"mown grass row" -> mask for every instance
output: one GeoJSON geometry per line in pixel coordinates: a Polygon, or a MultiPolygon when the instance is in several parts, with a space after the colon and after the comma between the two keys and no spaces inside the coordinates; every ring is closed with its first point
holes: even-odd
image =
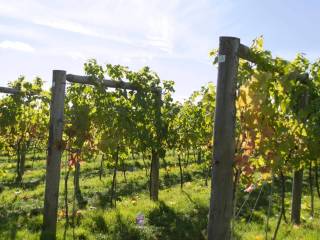
{"type": "MultiPolygon", "coordinates": [[[[161,183],[160,199],[157,204],[149,200],[148,187],[148,180],[145,169],[140,168],[133,160],[127,164],[137,167],[126,172],[127,182],[120,170],[117,179],[117,208],[111,208],[109,203],[112,174],[106,169],[105,174],[100,181],[98,174],[99,162],[88,161],[82,164],[81,177],[81,187],[83,196],[88,202],[86,208],[80,210],[76,208],[74,212],[74,218],[70,217],[71,224],[66,228],[65,222],[64,199],[64,166],[62,166],[62,174],[60,188],[58,228],[58,239],[110,239],[114,240],[147,239],[184,239],[188,240],[205,239],[205,235],[209,203],[210,187],[205,185],[205,174],[201,166],[195,163],[189,164],[184,170],[185,185],[181,191],[180,184],[179,166],[175,166],[176,160],[172,154],[167,159],[169,167],[160,170],[161,183]],[[144,216],[145,222],[143,227],[136,224],[136,218],[139,214],[144,216]]],[[[41,208],[43,207],[44,181],[44,167],[45,161],[34,161],[31,169],[32,162],[29,161],[22,185],[9,184],[14,181],[14,164],[7,162],[3,157],[0,161],[0,167],[5,170],[5,174],[0,176],[2,187],[0,195],[0,239],[38,239],[42,222],[41,208]]],[[[255,210],[251,211],[258,197],[260,188],[256,189],[249,197],[240,186],[238,205],[238,210],[247,198],[247,200],[234,224],[235,239],[265,239],[265,230],[266,210],[268,206],[269,185],[266,185],[260,196],[255,210]]],[[[305,196],[302,206],[302,215],[303,223],[299,228],[283,223],[278,234],[278,239],[318,239],[320,235],[319,213],[320,201],[316,198],[316,214],[314,219],[309,219],[309,196],[305,196]]],[[[269,232],[270,238],[274,228],[278,211],[279,201],[276,188],[273,197],[273,206],[269,232]]],[[[72,215],[73,205],[73,178],[70,174],[68,197],[70,215],[72,215]]],[[[290,197],[290,179],[287,179],[287,196],[286,201],[287,213],[289,217],[290,197]]],[[[142,163],[142,159],[135,160],[142,163]]]]}

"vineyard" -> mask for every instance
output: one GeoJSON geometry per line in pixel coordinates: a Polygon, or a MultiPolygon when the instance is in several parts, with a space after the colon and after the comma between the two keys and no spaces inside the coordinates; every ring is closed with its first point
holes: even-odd
{"type": "Polygon", "coordinates": [[[147,66],[136,72],[124,66],[108,64],[103,66],[93,59],[87,61],[84,65],[85,76],[74,75],[62,70],[53,70],[52,88],[48,92],[41,77],[30,81],[21,77],[0,89],[3,94],[0,99],[0,239],[151,239],[211,240],[232,239],[320,239],[320,186],[319,182],[320,128],[320,59],[312,62],[300,53],[291,61],[272,56],[271,52],[264,49],[263,38],[256,38],[250,47],[241,44],[239,38],[221,37],[219,49],[210,51],[213,63],[218,66],[217,87],[210,83],[201,87],[183,102],[173,100],[174,81],[164,81],[147,66]]]}

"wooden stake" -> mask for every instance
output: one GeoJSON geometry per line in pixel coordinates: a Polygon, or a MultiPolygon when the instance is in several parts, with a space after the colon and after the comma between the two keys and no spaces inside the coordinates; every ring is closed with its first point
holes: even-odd
{"type": "Polygon", "coordinates": [[[156,91],[158,92],[154,92],[155,100],[155,108],[156,112],[155,117],[155,121],[157,132],[157,147],[152,149],[151,169],[150,170],[150,198],[155,201],[159,200],[158,199],[159,187],[159,167],[160,165],[159,160],[160,156],[159,155],[159,151],[161,147],[162,135],[161,110],[162,102],[161,95],[161,91],[156,91]]]}
{"type": "Polygon", "coordinates": [[[61,70],[54,70],[53,72],[52,93],[50,109],[50,121],[49,132],[48,151],[46,171],[45,198],[44,202],[43,223],[43,227],[41,235],[41,239],[51,240],[52,239],[56,239],[56,228],[58,204],[60,175],[60,166],[63,149],[62,137],[64,124],[64,104],[65,94],[66,76],[66,72],[61,70]]]}
{"type": "Polygon", "coordinates": [[[239,61],[238,54],[240,39],[232,37],[220,37],[219,53],[218,60],[219,64],[216,102],[214,134],[214,154],[213,159],[211,195],[208,228],[208,240],[226,240],[230,239],[230,226],[233,209],[232,199],[233,201],[233,168],[235,149],[235,108],[236,86],[236,81],[239,61]]]}

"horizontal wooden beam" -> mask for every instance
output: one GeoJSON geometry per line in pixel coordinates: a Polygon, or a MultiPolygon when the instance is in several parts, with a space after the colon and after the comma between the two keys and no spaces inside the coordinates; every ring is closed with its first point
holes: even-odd
{"type": "Polygon", "coordinates": [[[16,94],[20,93],[20,90],[12,88],[4,87],[0,87],[0,93],[12,94],[16,94]]]}
{"type": "MultiPolygon", "coordinates": [[[[251,62],[257,64],[262,65],[266,68],[268,68],[274,71],[276,71],[276,69],[274,65],[268,62],[264,61],[265,60],[261,58],[259,54],[257,54],[254,52],[248,47],[240,43],[238,51],[238,56],[243,59],[251,62]]],[[[290,62],[286,61],[284,61],[288,63],[290,62]]]]}
{"type": "MultiPolygon", "coordinates": [[[[261,69],[269,71],[279,72],[279,69],[276,68],[276,66],[270,63],[263,60],[259,55],[254,52],[248,47],[242,44],[239,45],[238,53],[238,57],[256,64],[260,66],[261,69]]],[[[297,80],[303,82],[301,83],[305,83],[308,79],[309,77],[308,73],[303,73],[305,74],[300,74],[294,77],[297,79],[297,80]]],[[[289,64],[290,62],[286,60],[283,60],[284,63],[289,64]]]]}
{"type": "MultiPolygon", "coordinates": [[[[138,88],[140,87],[135,85],[134,84],[122,81],[117,81],[113,80],[103,79],[102,81],[102,85],[107,88],[118,88],[132,90],[138,91],[142,89],[138,88]]],[[[88,76],[84,76],[69,74],[68,73],[66,77],[67,81],[74,83],[78,83],[91,85],[95,85],[95,82],[92,78],[88,76]]],[[[162,91],[161,88],[152,87],[154,88],[149,89],[154,92],[160,92],[162,91]]]]}
{"type": "Polygon", "coordinates": [[[255,60],[253,56],[252,52],[249,47],[246,46],[242,44],[240,44],[239,47],[238,52],[238,56],[243,59],[248,61],[255,62],[255,60]]]}

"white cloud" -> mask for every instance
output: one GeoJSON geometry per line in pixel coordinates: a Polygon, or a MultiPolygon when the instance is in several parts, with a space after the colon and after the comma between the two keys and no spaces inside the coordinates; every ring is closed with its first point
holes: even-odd
{"type": "Polygon", "coordinates": [[[83,62],[87,60],[88,59],[90,58],[86,56],[81,52],[77,51],[69,51],[64,54],[68,57],[70,57],[74,60],[77,60],[83,62]]]}
{"type": "MultiPolygon", "coordinates": [[[[193,88],[185,83],[186,79],[195,78],[196,85],[203,81],[204,71],[199,72],[197,76],[186,74],[181,77],[182,72],[190,72],[201,66],[205,69],[212,67],[208,58],[208,51],[217,46],[218,40],[217,34],[221,25],[221,15],[224,11],[225,3],[220,3],[216,0],[129,0],[95,0],[93,4],[92,0],[57,0],[53,1],[45,0],[0,0],[0,14],[1,18],[0,31],[4,39],[16,40],[31,43],[36,49],[33,65],[38,67],[38,61],[51,67],[52,65],[60,67],[63,61],[62,67],[74,71],[88,58],[95,58],[103,63],[125,64],[137,69],[146,64],[150,66],[161,75],[173,80],[184,82],[178,86],[182,88],[193,88]],[[186,70],[180,66],[192,66],[186,70]]],[[[7,61],[0,57],[0,61],[7,61]]],[[[39,71],[34,66],[34,70],[39,71]]]]}
{"type": "Polygon", "coordinates": [[[45,41],[47,40],[47,36],[44,34],[29,26],[20,27],[14,26],[7,24],[0,23],[0,31],[1,35],[8,36],[8,37],[18,39],[22,37],[28,39],[28,41],[32,41],[36,40],[41,41],[45,41]]]}
{"type": "Polygon", "coordinates": [[[39,17],[39,16],[32,19],[32,21],[33,23],[39,25],[45,26],[57,29],[65,30],[68,31],[82,34],[87,35],[98,36],[100,35],[91,30],[86,28],[80,24],[74,23],[76,22],[69,21],[62,19],[57,18],[39,17]]]}
{"type": "MultiPolygon", "coordinates": [[[[57,48],[72,52],[79,51],[83,52],[94,57],[96,50],[102,49],[101,52],[120,52],[120,56],[124,51],[120,48],[125,48],[126,54],[125,58],[136,57],[136,52],[144,52],[144,57],[151,58],[168,58],[178,56],[207,61],[207,53],[217,40],[211,38],[213,32],[217,31],[220,16],[224,11],[224,6],[229,5],[210,0],[172,0],[164,2],[163,0],[96,0],[93,5],[91,0],[63,0],[49,1],[27,0],[0,0],[0,16],[18,20],[38,32],[34,34],[23,33],[23,37],[44,36],[41,40],[34,38],[40,44],[39,49],[43,50],[57,48]],[[210,20],[209,29],[203,30],[203,23],[210,20]],[[85,36],[72,36],[66,32],[81,34],[85,36]],[[62,41],[64,33],[69,39],[62,41]],[[88,52],[89,48],[94,48],[95,52],[88,52]],[[50,30],[64,30],[59,33],[50,30]],[[57,37],[61,39],[61,42],[57,41],[57,37]]],[[[25,26],[11,25],[10,28],[17,29],[22,32],[25,26]]]]}
{"type": "Polygon", "coordinates": [[[129,40],[116,35],[112,34],[107,35],[102,33],[97,30],[95,30],[95,27],[86,26],[85,24],[81,24],[76,22],[64,19],[53,18],[43,17],[37,17],[33,19],[32,18],[32,23],[42,26],[44,26],[60,30],[76,33],[93,37],[102,38],[104,39],[113,41],[126,44],[131,44],[133,43],[129,40]]]}
{"type": "Polygon", "coordinates": [[[13,0],[9,2],[0,0],[0,15],[12,18],[18,19],[38,25],[80,34],[96,38],[100,38],[123,44],[129,45],[142,48],[149,47],[165,52],[170,52],[173,46],[172,42],[173,38],[169,34],[173,32],[169,28],[173,28],[174,24],[173,19],[169,19],[170,14],[163,5],[162,1],[156,0],[151,3],[139,0],[129,1],[98,1],[93,4],[87,1],[57,1],[57,4],[43,1],[27,0],[22,1],[13,0]],[[51,5],[63,5],[62,9],[51,5]],[[148,36],[152,36],[151,40],[148,36]]]}
{"type": "Polygon", "coordinates": [[[11,49],[26,52],[33,52],[36,50],[33,47],[26,43],[18,41],[10,41],[7,40],[0,42],[0,48],[9,49],[11,49]]]}

